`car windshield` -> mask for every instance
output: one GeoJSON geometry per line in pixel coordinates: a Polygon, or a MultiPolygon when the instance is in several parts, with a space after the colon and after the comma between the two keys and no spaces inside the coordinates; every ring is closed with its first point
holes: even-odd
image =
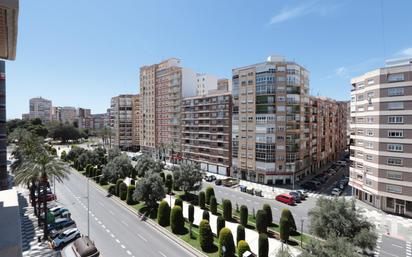
{"type": "Polygon", "coordinates": [[[62,233],[57,237],[60,239],[62,239],[66,237],[67,235],[63,233],[62,233]]]}

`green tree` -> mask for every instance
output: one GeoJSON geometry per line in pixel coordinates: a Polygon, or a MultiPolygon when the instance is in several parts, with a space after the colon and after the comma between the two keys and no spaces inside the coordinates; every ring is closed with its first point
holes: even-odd
{"type": "Polygon", "coordinates": [[[279,225],[280,227],[279,232],[280,230],[280,237],[282,241],[287,243],[289,239],[290,233],[290,231],[291,225],[289,221],[286,217],[281,217],[279,225]]]}
{"type": "Polygon", "coordinates": [[[221,229],[219,235],[219,248],[218,253],[220,257],[234,257],[235,255],[235,247],[233,239],[233,236],[230,229],[225,227],[221,229]],[[222,250],[225,249],[225,251],[222,250]]]}
{"type": "Polygon", "coordinates": [[[269,250],[269,246],[268,237],[266,233],[261,233],[260,235],[259,233],[258,246],[258,257],[268,257],[269,250]]]}
{"type": "Polygon", "coordinates": [[[341,237],[332,237],[325,240],[326,241],[316,240],[310,240],[308,244],[301,250],[303,250],[299,257],[319,257],[317,256],[326,257],[361,257],[364,256],[354,251],[354,246],[349,242],[347,238],[341,237]]]}
{"type": "Polygon", "coordinates": [[[217,216],[217,220],[216,225],[217,226],[216,235],[219,235],[221,229],[225,227],[225,219],[221,216],[219,216],[221,215],[217,216]]]}
{"type": "Polygon", "coordinates": [[[175,201],[174,205],[177,206],[181,206],[179,207],[183,208],[183,203],[182,199],[178,198],[176,198],[175,201]]]}
{"type": "Polygon", "coordinates": [[[121,183],[119,186],[119,195],[120,199],[124,201],[125,199],[126,201],[127,193],[127,185],[125,183],[121,183]]]}
{"type": "Polygon", "coordinates": [[[250,251],[250,248],[247,242],[243,240],[241,240],[238,242],[237,249],[237,256],[242,257],[243,255],[246,251],[250,251]]]}
{"type": "Polygon", "coordinates": [[[199,206],[201,209],[205,209],[205,192],[203,191],[201,191],[198,196],[199,206]]]}
{"type": "Polygon", "coordinates": [[[164,227],[169,226],[170,222],[170,208],[168,203],[164,200],[162,201],[161,201],[158,208],[158,212],[157,216],[158,224],[164,227]]]}
{"type": "Polygon", "coordinates": [[[243,205],[241,205],[240,210],[240,224],[241,224],[246,227],[248,222],[248,210],[247,206],[243,205]]]}
{"type": "Polygon", "coordinates": [[[193,223],[194,221],[194,205],[192,204],[190,204],[188,208],[188,217],[189,223],[193,223]]]}
{"type": "Polygon", "coordinates": [[[259,234],[262,233],[266,233],[267,231],[267,216],[265,211],[263,210],[258,210],[256,216],[256,228],[259,234]]]}
{"type": "Polygon", "coordinates": [[[202,220],[199,225],[199,243],[202,250],[206,252],[209,252],[212,248],[214,244],[213,241],[213,235],[209,222],[206,220],[202,220]]]}
{"type": "Polygon", "coordinates": [[[148,172],[142,179],[138,180],[136,184],[136,188],[133,195],[133,199],[136,201],[144,201],[149,210],[153,210],[156,206],[158,201],[164,199],[165,195],[164,188],[161,179],[159,175],[155,173],[148,172]]]}
{"type": "Polygon", "coordinates": [[[111,181],[115,181],[119,178],[124,178],[131,175],[134,169],[133,168],[129,159],[126,155],[121,155],[116,157],[105,165],[103,169],[103,177],[111,181]]]}
{"type": "Polygon", "coordinates": [[[211,197],[214,196],[215,196],[214,190],[213,187],[209,186],[208,186],[205,191],[205,196],[206,204],[210,205],[211,197]]]}
{"type": "Polygon", "coordinates": [[[115,195],[119,197],[120,195],[120,186],[123,182],[123,179],[119,179],[116,181],[116,185],[115,189],[116,187],[115,191],[115,195]]]}
{"type": "Polygon", "coordinates": [[[272,216],[272,212],[271,208],[269,204],[264,204],[262,209],[264,210],[266,214],[266,218],[267,224],[268,226],[272,224],[273,220],[272,216]]]}
{"type": "Polygon", "coordinates": [[[202,182],[202,174],[198,165],[190,164],[183,164],[178,168],[173,171],[173,173],[174,181],[175,185],[183,190],[185,194],[192,191],[198,190],[201,188],[202,182]]]}
{"type": "Polygon", "coordinates": [[[217,213],[217,201],[215,196],[211,196],[210,201],[210,209],[212,214],[216,215],[217,213]]]}
{"type": "Polygon", "coordinates": [[[282,208],[281,218],[283,217],[287,219],[289,223],[290,230],[291,232],[295,232],[297,230],[295,221],[293,216],[290,210],[286,208],[284,208],[283,210],[282,208]]]}
{"type": "Polygon", "coordinates": [[[171,229],[174,234],[179,234],[183,232],[184,228],[184,219],[182,209],[180,206],[174,206],[171,211],[170,220],[171,229]]]}
{"type": "Polygon", "coordinates": [[[223,202],[223,216],[226,221],[231,221],[232,219],[232,205],[230,200],[226,199],[223,202]]]}
{"type": "Polygon", "coordinates": [[[287,248],[283,248],[285,249],[279,249],[276,254],[276,257],[293,257],[287,248]]]}
{"type": "Polygon", "coordinates": [[[170,194],[172,192],[173,184],[173,178],[171,174],[167,174],[166,179],[165,185],[167,189],[168,194],[170,194]]]}
{"type": "Polygon", "coordinates": [[[132,205],[136,203],[133,199],[133,195],[135,188],[135,186],[133,185],[129,185],[127,189],[127,194],[126,201],[128,205],[132,205]]]}
{"type": "Polygon", "coordinates": [[[206,210],[204,210],[202,215],[202,219],[207,220],[209,221],[210,217],[209,212],[206,210]]]}
{"type": "Polygon", "coordinates": [[[238,243],[241,240],[245,240],[245,227],[243,225],[239,224],[237,227],[237,235],[236,237],[238,243]]]}
{"type": "Polygon", "coordinates": [[[50,126],[49,133],[49,137],[53,138],[55,140],[61,140],[62,143],[65,143],[70,140],[77,140],[81,138],[82,136],[79,130],[80,129],[78,129],[71,125],[63,124],[54,124],[50,126]]]}
{"type": "Polygon", "coordinates": [[[61,160],[66,161],[67,154],[65,150],[63,150],[60,155],[61,160]]]}

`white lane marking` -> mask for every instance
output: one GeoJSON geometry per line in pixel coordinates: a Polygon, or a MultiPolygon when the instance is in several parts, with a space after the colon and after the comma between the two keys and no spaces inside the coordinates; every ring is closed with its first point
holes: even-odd
{"type": "Polygon", "coordinates": [[[117,238],[116,241],[116,242],[120,244],[120,242],[117,238]]]}
{"type": "Polygon", "coordinates": [[[100,202],[99,203],[103,208],[104,206],[104,204],[100,202]]]}
{"type": "Polygon", "coordinates": [[[110,215],[111,213],[114,217],[116,215],[111,211],[109,209],[110,215]]]}
{"type": "Polygon", "coordinates": [[[143,241],[147,242],[147,241],[144,237],[139,234],[138,235],[143,241]]]}
{"type": "Polygon", "coordinates": [[[392,244],[392,246],[400,248],[403,248],[403,246],[397,245],[396,244],[392,244]]]}
{"type": "Polygon", "coordinates": [[[102,228],[106,229],[104,228],[106,228],[104,224],[102,224],[102,228]]]}
{"type": "Polygon", "coordinates": [[[93,218],[97,221],[98,221],[98,218],[97,217],[93,218]]]}
{"type": "Polygon", "coordinates": [[[126,226],[128,226],[128,224],[126,222],[122,221],[121,222],[126,226]]]}
{"type": "Polygon", "coordinates": [[[394,257],[398,257],[400,256],[396,255],[390,253],[383,250],[381,250],[381,252],[394,257]]]}
{"type": "Polygon", "coordinates": [[[121,247],[124,249],[126,248],[122,243],[121,247]]]}
{"type": "Polygon", "coordinates": [[[127,254],[131,255],[132,254],[129,250],[125,251],[127,252],[127,254]]]}
{"type": "Polygon", "coordinates": [[[92,212],[91,216],[94,217],[95,216],[92,212]]]}
{"type": "Polygon", "coordinates": [[[115,237],[114,234],[110,234],[110,235],[113,239],[115,237]]]}
{"type": "Polygon", "coordinates": [[[98,224],[101,225],[103,223],[100,221],[98,221],[98,224]]]}
{"type": "Polygon", "coordinates": [[[107,231],[105,232],[110,233],[110,230],[108,229],[105,230],[107,231]]]}
{"type": "Polygon", "coordinates": [[[163,257],[167,257],[165,254],[160,251],[158,251],[163,257]]]}

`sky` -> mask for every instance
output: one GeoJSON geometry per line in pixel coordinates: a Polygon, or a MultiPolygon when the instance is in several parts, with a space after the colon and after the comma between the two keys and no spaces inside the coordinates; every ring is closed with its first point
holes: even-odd
{"type": "Polygon", "coordinates": [[[139,92],[139,67],[156,63],[172,56],[181,59],[182,66],[191,68],[198,72],[230,78],[232,69],[264,61],[270,55],[281,55],[302,65],[310,71],[310,91],[312,95],[320,95],[342,100],[349,100],[350,90],[350,78],[383,66],[385,59],[412,56],[412,15],[412,1],[374,0],[236,0],[198,0],[120,0],[116,1],[102,0],[20,0],[18,36],[16,60],[6,62],[7,90],[7,119],[20,118],[21,114],[29,112],[29,98],[40,96],[52,100],[54,106],[72,106],[92,109],[92,113],[104,113],[109,106],[111,97],[121,94],[139,92]]]}

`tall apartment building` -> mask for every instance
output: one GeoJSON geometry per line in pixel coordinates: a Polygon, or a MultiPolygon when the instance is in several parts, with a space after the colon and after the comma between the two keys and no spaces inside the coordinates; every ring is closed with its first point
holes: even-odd
{"type": "Polygon", "coordinates": [[[133,132],[132,133],[132,137],[133,145],[135,146],[139,146],[139,150],[140,148],[140,124],[141,120],[140,103],[140,95],[135,95],[133,98],[133,104],[132,108],[133,112],[132,123],[133,132]]]}
{"type": "Polygon", "coordinates": [[[33,119],[40,118],[43,124],[48,123],[52,120],[52,101],[50,100],[45,99],[41,97],[37,97],[29,100],[30,119],[33,119]]]}
{"type": "Polygon", "coordinates": [[[229,176],[231,164],[231,139],[232,119],[231,115],[232,105],[231,93],[222,91],[200,96],[184,98],[182,102],[182,151],[183,157],[186,161],[200,164],[202,170],[229,176]]]}
{"type": "Polygon", "coordinates": [[[347,147],[347,102],[337,101],[329,98],[319,97],[310,97],[310,107],[309,111],[311,118],[305,115],[305,119],[310,118],[310,133],[309,149],[311,149],[310,155],[312,160],[311,167],[311,171],[319,170],[323,166],[331,162],[341,158],[341,154],[347,147]]]}
{"type": "Polygon", "coordinates": [[[227,92],[231,91],[231,80],[224,78],[220,79],[218,79],[217,82],[217,90],[220,91],[229,91],[227,92]]]}
{"type": "Polygon", "coordinates": [[[91,110],[86,108],[77,108],[76,113],[76,119],[78,124],[78,128],[85,129],[91,129],[93,125],[93,121],[91,113],[91,110]]]}
{"type": "Polygon", "coordinates": [[[92,114],[91,117],[92,115],[93,124],[92,128],[95,130],[99,130],[104,128],[107,127],[106,122],[107,117],[107,113],[102,113],[104,114],[92,114]]]}
{"type": "Polygon", "coordinates": [[[173,58],[148,66],[144,66],[140,68],[140,106],[142,117],[140,127],[140,143],[143,152],[155,156],[159,153],[155,149],[164,148],[168,157],[180,158],[181,146],[181,106],[182,98],[196,95],[196,73],[190,69],[181,67],[179,59],[173,58]]]}
{"type": "Polygon", "coordinates": [[[216,89],[216,86],[218,82],[218,78],[215,76],[208,74],[203,73],[199,73],[197,74],[196,75],[196,95],[204,95],[208,94],[210,90],[216,89]]]}
{"type": "Polygon", "coordinates": [[[137,147],[134,143],[133,138],[133,116],[134,118],[133,105],[134,99],[137,95],[127,94],[112,97],[111,102],[111,112],[113,116],[113,123],[114,141],[114,145],[119,148],[123,150],[131,150],[137,147]]]}
{"type": "Polygon", "coordinates": [[[412,217],[412,103],[412,58],[410,59],[387,62],[387,66],[364,74],[352,79],[351,108],[350,184],[354,189],[354,194],[356,198],[385,211],[412,217]]]}
{"type": "Polygon", "coordinates": [[[309,89],[309,74],[306,69],[294,62],[288,61],[278,56],[270,56],[265,62],[234,69],[232,80],[233,111],[232,122],[232,151],[233,175],[240,178],[267,184],[285,184],[294,183],[295,179],[310,171],[310,161],[308,143],[310,137],[308,120],[304,119],[309,103],[308,93],[309,89]]]}

